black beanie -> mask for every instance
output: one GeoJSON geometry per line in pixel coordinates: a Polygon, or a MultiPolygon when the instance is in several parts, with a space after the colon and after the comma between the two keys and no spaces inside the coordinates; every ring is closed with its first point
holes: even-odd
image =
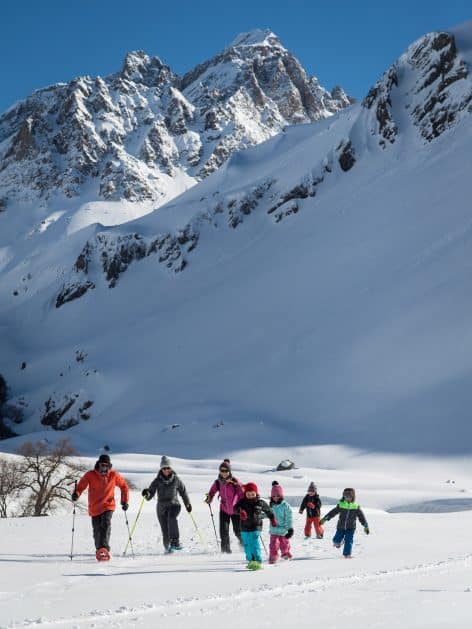
{"type": "Polygon", "coordinates": [[[99,457],[98,462],[101,463],[105,463],[111,466],[111,462],[110,457],[108,454],[101,454],[99,457]]]}

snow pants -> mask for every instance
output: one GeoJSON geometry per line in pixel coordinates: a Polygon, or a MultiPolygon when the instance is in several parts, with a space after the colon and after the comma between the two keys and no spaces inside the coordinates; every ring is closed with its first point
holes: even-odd
{"type": "Polygon", "coordinates": [[[307,538],[311,536],[312,525],[314,528],[317,536],[323,536],[324,530],[320,523],[320,516],[314,517],[307,517],[305,526],[304,533],[307,538]]]}
{"type": "Polygon", "coordinates": [[[165,503],[157,502],[157,516],[161,528],[163,540],[164,549],[168,551],[170,544],[179,544],[179,530],[177,518],[181,509],[181,504],[165,503]]]}
{"type": "Polygon", "coordinates": [[[337,530],[333,538],[333,544],[340,547],[344,543],[343,556],[351,556],[352,552],[353,540],[355,529],[347,529],[345,530],[337,530]]]}
{"type": "Polygon", "coordinates": [[[254,560],[262,563],[261,547],[260,540],[260,536],[261,532],[258,530],[254,531],[242,531],[241,536],[244,547],[245,554],[248,561],[254,560]]]}
{"type": "Polygon", "coordinates": [[[275,563],[278,558],[279,548],[281,554],[283,558],[291,559],[292,557],[290,550],[290,544],[289,540],[282,535],[270,534],[269,557],[269,563],[275,563]]]}
{"type": "Polygon", "coordinates": [[[240,518],[238,514],[234,514],[230,515],[220,509],[219,520],[219,527],[221,542],[221,552],[231,552],[229,535],[230,523],[232,523],[233,532],[241,544],[240,518]]]}
{"type": "Polygon", "coordinates": [[[96,516],[92,516],[92,524],[95,546],[96,550],[100,548],[105,548],[110,552],[110,546],[109,544],[111,532],[111,519],[114,512],[110,510],[104,512],[101,514],[96,516]]]}

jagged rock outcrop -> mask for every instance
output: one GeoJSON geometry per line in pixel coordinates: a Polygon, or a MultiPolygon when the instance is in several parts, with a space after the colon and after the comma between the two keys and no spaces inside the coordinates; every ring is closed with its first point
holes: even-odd
{"type": "Polygon", "coordinates": [[[385,148],[389,144],[393,144],[401,131],[401,121],[406,120],[416,127],[423,140],[430,141],[439,136],[450,127],[465,113],[470,113],[472,102],[472,86],[467,65],[458,52],[454,37],[451,33],[439,32],[426,35],[410,46],[404,54],[385,73],[369,92],[363,102],[363,106],[370,111],[369,126],[371,134],[378,136],[380,145],[385,148]]]}
{"type": "Polygon", "coordinates": [[[239,36],[227,49],[180,78],[157,57],[150,57],[142,51],[128,53],[119,72],[104,78],[79,77],[66,84],[58,84],[37,91],[0,117],[0,197],[4,206],[9,199],[30,200],[40,198],[44,201],[57,194],[71,198],[80,195],[85,188],[97,199],[139,201],[150,200],[159,205],[175,193],[169,184],[172,179],[183,174],[195,182],[217,169],[237,150],[256,144],[280,132],[286,125],[307,122],[328,116],[352,102],[339,87],[330,93],[320,86],[316,78],[308,78],[301,65],[271,31],[254,31],[239,36]]]}

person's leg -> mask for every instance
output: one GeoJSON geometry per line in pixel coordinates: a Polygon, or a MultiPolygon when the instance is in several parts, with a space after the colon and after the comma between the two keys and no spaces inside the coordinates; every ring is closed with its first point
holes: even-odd
{"type": "Polygon", "coordinates": [[[251,561],[252,559],[252,547],[251,543],[250,532],[242,531],[241,533],[241,537],[247,561],[251,561]]]}
{"type": "Polygon", "coordinates": [[[338,548],[340,548],[343,542],[345,531],[343,530],[337,530],[332,540],[334,545],[338,548]]]}
{"type": "Polygon", "coordinates": [[[324,529],[323,528],[320,524],[320,518],[319,516],[313,518],[313,524],[316,532],[317,538],[323,538],[324,533],[324,529]]]}
{"type": "Polygon", "coordinates": [[[269,563],[274,563],[276,562],[278,558],[279,542],[279,536],[277,535],[271,534],[270,536],[269,551],[269,563]]]}
{"type": "Polygon", "coordinates": [[[258,531],[253,531],[249,533],[251,541],[251,551],[252,557],[256,562],[262,563],[262,556],[261,551],[260,536],[261,532],[257,530],[258,531]]]}
{"type": "Polygon", "coordinates": [[[225,553],[231,553],[230,544],[229,531],[230,519],[230,515],[220,509],[219,519],[219,523],[221,544],[221,551],[225,553]]]}
{"type": "Polygon", "coordinates": [[[304,533],[306,537],[310,537],[311,535],[312,521],[313,519],[307,516],[304,531],[304,533]]]}
{"type": "Polygon", "coordinates": [[[114,512],[110,510],[104,512],[101,516],[101,547],[103,547],[110,551],[111,521],[114,512]]]}
{"type": "Polygon", "coordinates": [[[158,503],[157,506],[157,515],[158,519],[161,529],[164,549],[167,550],[169,549],[170,541],[169,535],[168,524],[167,507],[162,505],[158,503]]]}
{"type": "Polygon", "coordinates": [[[279,536],[280,551],[281,551],[282,558],[291,559],[292,555],[290,551],[290,543],[289,539],[285,538],[285,536],[279,536]]]}
{"type": "Polygon", "coordinates": [[[231,517],[232,525],[234,534],[237,538],[240,544],[242,543],[241,539],[240,518],[238,514],[232,514],[231,517]]]}
{"type": "Polygon", "coordinates": [[[168,516],[168,527],[170,542],[171,546],[176,546],[176,547],[180,546],[178,521],[177,518],[180,512],[181,508],[180,504],[171,504],[167,512],[168,516]]]}
{"type": "Polygon", "coordinates": [[[93,532],[94,542],[96,550],[97,550],[101,547],[100,543],[101,539],[101,532],[100,530],[101,526],[100,521],[101,523],[101,516],[99,515],[97,516],[93,516],[91,517],[93,532]]]}
{"type": "Polygon", "coordinates": [[[355,530],[351,529],[346,531],[345,530],[343,555],[346,557],[350,557],[352,553],[354,531],[355,530]]]}

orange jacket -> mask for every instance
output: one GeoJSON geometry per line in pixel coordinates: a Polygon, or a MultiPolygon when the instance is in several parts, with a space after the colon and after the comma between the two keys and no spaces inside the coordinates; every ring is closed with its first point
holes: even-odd
{"type": "Polygon", "coordinates": [[[88,511],[90,516],[96,516],[101,514],[106,511],[115,511],[115,502],[114,493],[116,485],[121,491],[121,502],[129,502],[129,496],[128,485],[122,476],[117,472],[113,470],[108,470],[107,474],[101,474],[96,470],[90,470],[81,478],[77,485],[77,494],[80,496],[83,491],[88,487],[88,511]]]}

